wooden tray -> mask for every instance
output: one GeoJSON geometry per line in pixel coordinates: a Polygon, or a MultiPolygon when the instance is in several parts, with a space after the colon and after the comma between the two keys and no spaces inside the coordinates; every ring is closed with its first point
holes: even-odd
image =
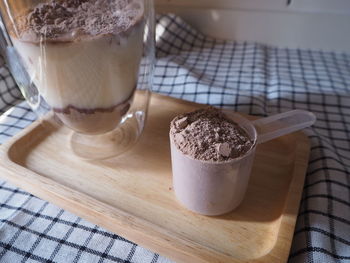
{"type": "Polygon", "coordinates": [[[121,157],[103,161],[84,161],[73,155],[68,146],[68,138],[69,131],[65,128],[46,128],[37,121],[0,148],[0,173],[2,177],[35,195],[141,245],[178,262],[286,262],[288,257],[300,201],[310,148],[308,138],[301,132],[279,138],[258,147],[247,194],[243,202],[237,210],[224,216],[210,217],[198,215],[184,209],[176,200],[172,189],[170,155],[168,136],[168,128],[170,120],[179,113],[193,110],[204,105],[196,104],[159,95],[152,94],[148,121],[144,132],[138,144],[121,157]]]}

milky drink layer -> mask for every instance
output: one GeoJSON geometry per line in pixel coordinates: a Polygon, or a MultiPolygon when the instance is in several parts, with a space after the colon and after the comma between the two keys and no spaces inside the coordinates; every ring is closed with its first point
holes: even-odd
{"type": "MultiPolygon", "coordinates": [[[[108,16],[106,21],[102,21],[103,15],[95,19],[100,22],[96,28],[90,24],[70,32],[66,32],[71,24],[64,26],[58,31],[59,25],[52,24],[50,29],[46,28],[47,34],[43,36],[41,32],[43,29],[37,25],[33,26],[29,17],[33,17],[33,13],[41,13],[34,9],[27,19],[27,25],[23,27],[19,37],[12,36],[14,45],[21,56],[33,81],[40,93],[59,116],[62,121],[75,130],[87,133],[101,133],[112,129],[119,123],[122,116],[130,106],[130,101],[137,84],[137,79],[140,61],[142,56],[144,25],[142,20],[143,10],[142,5],[136,5],[140,8],[133,19],[119,28],[117,24],[113,29],[110,25],[112,19],[118,19],[118,11],[121,15],[123,10],[114,11],[115,17],[108,16]],[[109,25],[104,28],[101,24],[109,21],[109,25]],[[97,116],[87,116],[92,114],[97,116]]],[[[91,14],[92,10],[80,11],[80,15],[91,14]]],[[[89,1],[93,2],[106,2],[104,1],[89,1]]]]}
{"type": "Polygon", "coordinates": [[[137,30],[133,31],[125,43],[121,44],[115,36],[109,35],[87,41],[68,42],[58,43],[46,43],[41,48],[38,45],[14,39],[14,45],[24,60],[30,75],[41,94],[46,100],[51,107],[61,109],[70,106],[82,109],[105,108],[112,107],[126,100],[132,93],[137,83],[137,76],[142,50],[142,29],[140,26],[137,30]]]}

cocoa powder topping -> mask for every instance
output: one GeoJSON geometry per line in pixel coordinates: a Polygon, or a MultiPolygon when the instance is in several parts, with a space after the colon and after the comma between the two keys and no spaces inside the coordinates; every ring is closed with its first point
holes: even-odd
{"type": "Polygon", "coordinates": [[[227,117],[224,113],[217,109],[212,107],[198,110],[193,112],[180,115],[171,122],[171,128],[170,133],[176,147],[185,154],[199,160],[218,162],[234,159],[244,155],[246,153],[252,148],[253,143],[246,132],[234,122],[227,117]]]}
{"type": "Polygon", "coordinates": [[[73,40],[82,36],[87,35],[94,36],[103,34],[118,33],[126,31],[140,20],[143,15],[143,2],[140,0],[52,0],[48,2],[39,4],[32,10],[28,13],[18,18],[16,22],[19,30],[20,39],[30,41],[37,41],[42,37],[51,40],[73,40]]]}

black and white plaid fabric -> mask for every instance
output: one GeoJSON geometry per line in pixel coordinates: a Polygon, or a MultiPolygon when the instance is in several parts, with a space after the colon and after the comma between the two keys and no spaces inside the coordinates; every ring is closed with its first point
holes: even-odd
{"type": "Polygon", "coordinates": [[[9,108],[14,106],[19,102],[23,100],[23,99],[17,86],[15,82],[7,68],[7,67],[4,66],[4,61],[2,57],[0,55],[0,115],[1,115],[9,108]]]}
{"type": "MultiPolygon", "coordinates": [[[[164,94],[196,102],[231,108],[237,111],[263,116],[298,108],[312,111],[317,115],[318,121],[313,127],[306,130],[312,144],[310,160],[289,262],[350,263],[350,54],[296,49],[283,49],[259,44],[223,41],[204,36],[173,15],[160,16],[157,25],[157,61],[154,82],[154,91],[164,94]]],[[[0,262],[137,262],[150,263],[170,261],[139,246],[39,199],[5,182],[0,182],[0,262]]],[[[24,101],[17,106],[10,109],[0,117],[0,143],[4,141],[25,127],[36,118],[24,101]]],[[[0,72],[2,79],[1,83],[0,110],[15,104],[19,94],[15,88],[6,68],[2,67],[0,72]]]]}

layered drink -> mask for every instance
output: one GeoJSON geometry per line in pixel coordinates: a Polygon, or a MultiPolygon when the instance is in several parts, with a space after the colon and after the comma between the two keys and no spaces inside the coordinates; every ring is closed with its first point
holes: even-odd
{"type": "Polygon", "coordinates": [[[52,108],[55,113],[64,124],[76,131],[88,134],[99,134],[113,130],[119,123],[130,107],[137,84],[138,72],[143,50],[144,22],[144,7],[143,0],[53,0],[40,4],[15,18],[15,26],[10,34],[15,47],[22,58],[32,80],[38,89],[40,94],[52,108]]]}

